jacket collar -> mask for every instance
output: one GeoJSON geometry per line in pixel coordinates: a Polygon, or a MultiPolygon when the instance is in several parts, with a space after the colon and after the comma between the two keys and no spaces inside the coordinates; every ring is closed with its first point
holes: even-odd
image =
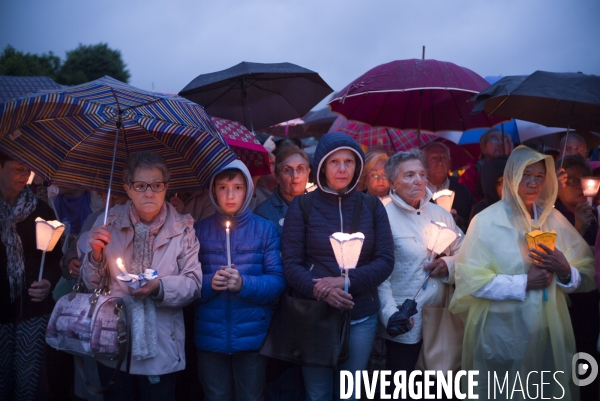
{"type": "Polygon", "coordinates": [[[251,208],[247,207],[244,211],[238,214],[232,216],[224,214],[218,213],[220,212],[215,213],[215,218],[218,224],[222,225],[224,229],[226,226],[226,222],[230,220],[232,229],[235,227],[239,227],[243,226],[247,223],[250,218],[252,214],[251,208]]]}
{"type": "Polygon", "coordinates": [[[429,202],[433,195],[430,189],[426,187],[426,193],[424,198],[420,200],[418,208],[415,208],[407,203],[399,197],[395,190],[391,190],[389,195],[392,202],[397,206],[407,211],[415,212],[424,208],[429,202]]]}

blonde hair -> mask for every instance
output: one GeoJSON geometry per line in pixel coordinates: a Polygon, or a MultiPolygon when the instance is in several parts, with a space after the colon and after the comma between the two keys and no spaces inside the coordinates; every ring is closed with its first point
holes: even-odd
{"type": "Polygon", "coordinates": [[[383,161],[385,165],[389,158],[388,153],[381,149],[373,149],[366,152],[365,157],[365,164],[360,178],[360,182],[364,185],[366,185],[366,180],[368,175],[370,171],[378,162],[383,161]]]}

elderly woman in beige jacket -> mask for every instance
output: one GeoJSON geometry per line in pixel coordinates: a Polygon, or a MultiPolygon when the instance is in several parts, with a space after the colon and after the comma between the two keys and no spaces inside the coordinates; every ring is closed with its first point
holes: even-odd
{"type": "MultiPolygon", "coordinates": [[[[168,187],[169,171],[164,161],[159,155],[149,152],[139,152],[131,156],[123,171],[126,191],[131,200],[124,205],[115,206],[109,211],[107,224],[103,226],[103,216],[99,217],[89,234],[90,251],[86,257],[82,268],[84,281],[88,287],[96,287],[106,269],[110,270],[110,289],[112,294],[125,299],[129,327],[131,334],[130,368],[128,374],[124,363],[116,383],[110,387],[104,395],[106,400],[136,400],[136,393],[143,400],[174,400],[175,388],[175,372],[185,369],[184,339],[185,335],[182,308],[200,296],[202,274],[198,258],[199,244],[196,237],[191,216],[177,213],[174,207],[165,201],[165,194],[168,187]],[[128,273],[140,273],[149,268],[157,271],[158,279],[149,281],[144,287],[134,290],[116,278],[122,272],[117,265],[117,258],[121,258],[128,273]]],[[[112,375],[116,364],[112,361],[101,361],[98,366],[101,383],[106,386],[112,375]]]]}
{"type": "Polygon", "coordinates": [[[417,148],[406,152],[400,152],[390,158],[384,167],[391,186],[390,201],[385,207],[388,214],[394,242],[395,262],[394,269],[390,277],[377,288],[381,302],[380,320],[384,327],[388,325],[389,320],[407,298],[412,299],[420,288],[427,274],[432,272],[425,288],[416,297],[418,313],[413,318],[414,325],[410,331],[392,338],[382,329],[382,336],[386,341],[388,368],[393,371],[406,370],[408,375],[415,367],[422,343],[422,327],[421,312],[422,306],[441,302],[445,285],[454,283],[454,263],[463,237],[458,238],[442,253],[446,255],[431,261],[432,252],[427,247],[433,226],[432,222],[442,222],[458,233],[462,233],[455,223],[452,215],[441,207],[429,201],[432,195],[427,186],[427,176],[421,152],[417,148]]]}

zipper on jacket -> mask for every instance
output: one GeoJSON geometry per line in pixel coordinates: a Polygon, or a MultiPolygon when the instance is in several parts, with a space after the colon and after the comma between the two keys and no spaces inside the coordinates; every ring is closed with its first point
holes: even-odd
{"type": "Polygon", "coordinates": [[[338,197],[339,201],[339,205],[340,221],[341,227],[340,232],[344,233],[343,224],[342,206],[342,198],[340,197],[338,197]]]}

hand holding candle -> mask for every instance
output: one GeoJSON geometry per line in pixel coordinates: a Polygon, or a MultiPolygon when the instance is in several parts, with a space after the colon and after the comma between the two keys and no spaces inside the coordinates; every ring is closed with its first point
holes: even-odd
{"type": "Polygon", "coordinates": [[[231,254],[230,235],[230,221],[227,221],[226,226],[226,241],[227,261],[227,267],[231,269],[231,254]]]}

